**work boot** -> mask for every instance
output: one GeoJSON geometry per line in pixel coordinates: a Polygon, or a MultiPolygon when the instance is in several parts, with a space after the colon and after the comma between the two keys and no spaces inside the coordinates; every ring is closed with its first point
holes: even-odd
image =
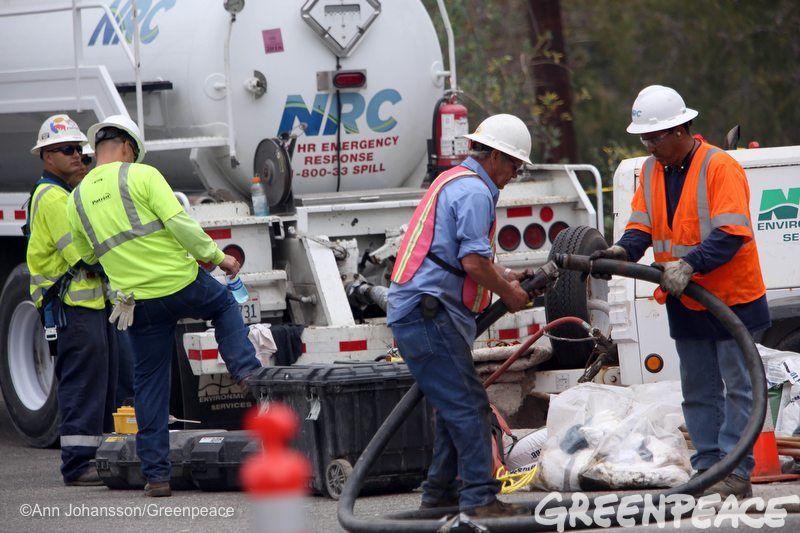
{"type": "Polygon", "coordinates": [[[750,480],[736,474],[729,474],[726,478],[716,483],[704,492],[704,496],[719,494],[723,502],[728,496],[733,495],[738,499],[744,499],[752,497],[752,486],[750,480]]]}
{"type": "Polygon", "coordinates": [[[424,501],[424,500],[420,503],[419,510],[433,509],[438,508],[451,508],[449,507],[457,508],[459,505],[459,499],[457,495],[453,497],[446,497],[443,499],[435,502],[429,503],[424,501]]]}
{"type": "Polygon", "coordinates": [[[469,509],[463,511],[468,515],[476,519],[485,518],[504,517],[518,515],[530,514],[530,509],[518,504],[506,503],[496,499],[487,504],[469,509]]]}
{"type": "Polygon", "coordinates": [[[171,497],[171,490],[169,482],[148,482],[145,486],[144,490],[146,497],[171,497]]]}
{"type": "Polygon", "coordinates": [[[81,474],[76,478],[70,481],[65,481],[66,486],[102,486],[103,484],[95,467],[91,466],[81,472],[81,474]]]}

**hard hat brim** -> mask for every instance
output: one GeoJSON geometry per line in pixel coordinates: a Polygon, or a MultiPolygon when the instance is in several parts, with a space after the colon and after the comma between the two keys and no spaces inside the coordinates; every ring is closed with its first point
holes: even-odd
{"type": "Polygon", "coordinates": [[[522,157],[518,154],[510,151],[508,148],[503,146],[492,139],[489,139],[483,136],[480,133],[464,134],[464,138],[477,142],[506,154],[513,158],[524,162],[531,165],[533,164],[528,157],[522,157]]]}
{"type": "Polygon", "coordinates": [[[40,150],[45,147],[63,143],[75,142],[84,145],[89,144],[86,136],[81,133],[81,135],[74,135],[67,137],[56,138],[42,142],[39,142],[29,150],[32,155],[38,155],[40,150]]]}
{"type": "Polygon", "coordinates": [[[693,109],[686,108],[684,113],[666,121],[659,121],[658,123],[650,124],[636,124],[633,122],[630,123],[626,130],[629,134],[637,134],[650,133],[670,129],[670,128],[684,124],[695,118],[699,115],[699,112],[693,109]]]}

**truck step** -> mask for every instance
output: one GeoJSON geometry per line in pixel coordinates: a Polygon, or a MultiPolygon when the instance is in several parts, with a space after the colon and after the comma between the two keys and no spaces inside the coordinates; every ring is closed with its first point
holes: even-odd
{"type": "Polygon", "coordinates": [[[218,147],[228,146],[228,138],[221,136],[197,136],[191,137],[150,140],[145,142],[146,149],[151,152],[198,148],[218,147]]]}

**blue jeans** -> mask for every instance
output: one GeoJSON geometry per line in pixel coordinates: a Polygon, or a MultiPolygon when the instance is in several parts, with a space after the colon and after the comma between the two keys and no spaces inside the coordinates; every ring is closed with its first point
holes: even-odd
{"type": "Polygon", "coordinates": [[[115,406],[115,391],[117,380],[118,358],[115,330],[108,320],[107,311],[62,304],[67,324],[58,331],[55,372],[60,419],[61,471],[65,483],[73,481],[89,467],[105,432],[110,432],[113,428],[112,412],[115,406]]]}
{"type": "Polygon", "coordinates": [[[447,313],[442,309],[433,319],[423,317],[420,308],[416,308],[391,326],[399,351],[427,400],[436,409],[434,451],[427,479],[423,486],[422,504],[432,505],[458,496],[460,509],[468,509],[490,503],[495,499],[500,486],[493,476],[489,401],[484,388],[475,370],[470,348],[454,326],[447,313]],[[456,481],[456,475],[460,480],[460,487],[456,481]]]}
{"type": "Polygon", "coordinates": [[[173,355],[177,321],[186,318],[211,320],[215,328],[215,337],[221,354],[234,380],[241,381],[261,365],[255,356],[255,350],[248,338],[248,329],[244,324],[237,304],[227,289],[200,268],[197,277],[190,285],[175,293],[161,298],[136,301],[134,320],[129,333],[135,356],[134,379],[135,408],[138,428],[136,439],[137,452],[142,463],[142,472],[147,482],[164,482],[170,479],[168,422],[169,408],[171,359],[173,355]]]}
{"type": "Polygon", "coordinates": [[[119,355],[119,375],[117,383],[116,400],[116,407],[123,405],[126,401],[132,401],[134,398],[133,381],[134,355],[129,333],[126,331],[119,331],[114,329],[117,335],[117,340],[119,355]]]}
{"type": "MultiPolygon", "coordinates": [[[[682,408],[687,428],[697,452],[690,459],[695,470],[708,469],[731,451],[740,438],[748,420],[753,404],[752,389],[743,354],[734,339],[714,340],[675,339],[680,362],[680,369],[683,398],[682,408]]],[[[754,466],[752,452],[738,464],[733,473],[748,479],[754,466]]]]}

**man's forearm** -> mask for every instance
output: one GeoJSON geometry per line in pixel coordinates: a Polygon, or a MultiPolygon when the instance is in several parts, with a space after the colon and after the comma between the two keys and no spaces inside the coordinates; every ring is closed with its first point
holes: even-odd
{"type": "Polygon", "coordinates": [[[184,212],[182,212],[166,221],[165,227],[173,236],[195,259],[214,264],[219,264],[224,257],[224,254],[219,248],[213,240],[204,232],[197,222],[184,212]]]}
{"type": "Polygon", "coordinates": [[[494,293],[501,295],[505,294],[511,287],[508,281],[504,278],[503,274],[504,268],[498,266],[489,259],[478,254],[468,254],[461,260],[463,268],[472,279],[479,284],[494,293]]]}

